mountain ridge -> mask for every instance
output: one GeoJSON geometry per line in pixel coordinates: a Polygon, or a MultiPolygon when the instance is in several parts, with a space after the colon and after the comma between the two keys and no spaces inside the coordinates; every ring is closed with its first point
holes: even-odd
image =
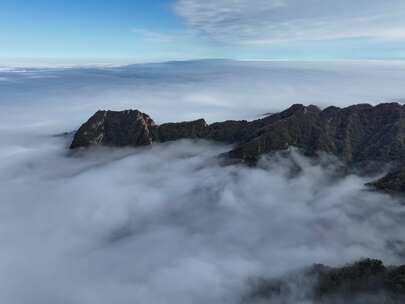
{"type": "MultiPolygon", "coordinates": [[[[320,152],[325,152],[336,156],[349,167],[371,163],[392,164],[395,170],[405,171],[405,106],[398,103],[382,103],[375,106],[368,104],[359,104],[342,108],[331,106],[322,110],[314,105],[295,104],[283,111],[253,121],[239,120],[231,120],[209,124],[203,119],[185,122],[157,124],[148,115],[136,110],[114,111],[97,111],[76,133],[70,148],[74,149],[98,145],[123,147],[127,146],[138,147],[160,142],[174,141],[181,139],[205,139],[234,145],[233,149],[225,154],[227,159],[253,165],[266,153],[286,150],[292,147],[297,147],[307,156],[314,157],[320,152]]],[[[388,192],[405,192],[404,183],[404,174],[396,175],[389,173],[385,178],[369,185],[388,192]]]]}

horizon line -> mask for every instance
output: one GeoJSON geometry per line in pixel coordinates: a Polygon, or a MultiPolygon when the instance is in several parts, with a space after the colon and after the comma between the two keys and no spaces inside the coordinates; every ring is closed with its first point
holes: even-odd
{"type": "Polygon", "coordinates": [[[103,67],[105,68],[122,67],[141,64],[159,64],[181,62],[221,61],[226,62],[305,62],[309,63],[324,62],[347,63],[396,63],[401,64],[405,63],[405,59],[395,58],[376,59],[370,58],[359,59],[339,58],[284,58],[217,58],[213,57],[201,58],[186,58],[182,59],[176,58],[169,58],[152,60],[126,59],[111,59],[71,58],[47,58],[43,57],[33,58],[4,58],[0,57],[0,68],[80,68],[103,67]]]}

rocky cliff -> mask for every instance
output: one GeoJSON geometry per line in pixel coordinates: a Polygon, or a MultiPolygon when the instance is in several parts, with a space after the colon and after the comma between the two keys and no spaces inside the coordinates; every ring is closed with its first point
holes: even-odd
{"type": "Polygon", "coordinates": [[[134,147],[152,144],[154,137],[152,133],[154,129],[155,125],[152,119],[147,115],[136,110],[127,110],[122,112],[108,111],[98,111],[84,124],[79,129],[75,135],[71,145],[71,149],[82,147],[86,147],[94,145],[102,145],[122,147],[125,146],[134,146],[134,147]]]}
{"type": "Polygon", "coordinates": [[[339,267],[330,267],[323,265],[316,265],[301,272],[293,273],[284,278],[278,279],[259,279],[252,282],[251,289],[242,301],[244,303],[307,303],[340,304],[344,303],[379,304],[384,303],[397,304],[404,303],[405,295],[405,266],[394,266],[388,267],[378,260],[366,259],[350,265],[339,267]]]}
{"type": "MultiPolygon", "coordinates": [[[[313,105],[307,106],[297,104],[284,111],[253,121],[229,121],[207,124],[204,119],[189,122],[171,123],[156,125],[149,116],[136,110],[130,110],[118,112],[112,111],[98,111],[78,130],[71,145],[72,149],[96,145],[119,146],[140,146],[149,145],[155,142],[166,142],[185,138],[194,139],[205,139],[234,144],[234,149],[228,152],[227,157],[249,163],[254,163],[265,153],[287,149],[291,146],[295,146],[308,156],[314,156],[320,151],[335,155],[348,165],[362,164],[371,162],[396,164],[405,164],[405,106],[397,103],[387,103],[374,106],[366,104],[354,105],[346,108],[330,107],[322,110],[313,105]]],[[[404,174],[393,173],[372,185],[386,191],[404,191],[404,174]]]]}
{"type": "Polygon", "coordinates": [[[369,185],[386,192],[393,193],[405,193],[405,165],[404,165],[399,168],[394,169],[393,171],[389,173],[384,177],[375,182],[369,184],[369,185]]]}

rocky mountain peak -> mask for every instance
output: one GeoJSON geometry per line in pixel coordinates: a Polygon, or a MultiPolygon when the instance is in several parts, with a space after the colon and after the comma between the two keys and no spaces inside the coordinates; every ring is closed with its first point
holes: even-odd
{"type": "Polygon", "coordinates": [[[153,139],[152,130],[155,126],[154,121],[147,115],[137,110],[111,111],[103,111],[99,110],[85,123],[80,128],[77,132],[71,145],[71,149],[82,147],[86,147],[94,145],[119,146],[139,146],[152,144],[153,139]]]}
{"type": "MultiPolygon", "coordinates": [[[[349,166],[368,163],[388,163],[405,164],[405,107],[397,103],[385,103],[374,106],[367,104],[360,104],[342,108],[332,106],[322,110],[313,105],[305,106],[301,104],[296,104],[285,110],[254,121],[230,121],[220,122],[208,125],[204,119],[200,119],[193,121],[156,125],[149,116],[137,110],[113,111],[97,111],[77,132],[71,145],[72,149],[95,145],[118,146],[130,146],[134,147],[148,145],[157,142],[171,141],[185,138],[192,139],[205,139],[234,144],[234,148],[226,154],[228,158],[251,164],[256,162],[263,154],[275,151],[285,150],[292,146],[299,148],[303,153],[309,156],[316,156],[318,152],[325,152],[336,156],[349,166]]],[[[376,185],[393,185],[385,181],[376,185]]]]}

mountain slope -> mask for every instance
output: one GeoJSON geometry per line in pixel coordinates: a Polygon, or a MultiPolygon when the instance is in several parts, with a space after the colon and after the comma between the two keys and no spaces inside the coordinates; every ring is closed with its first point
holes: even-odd
{"type": "MultiPolygon", "coordinates": [[[[354,105],[346,108],[330,107],[322,110],[313,105],[307,106],[296,104],[284,111],[253,121],[230,121],[220,122],[208,125],[203,118],[195,121],[156,125],[149,116],[137,110],[115,111],[97,111],[76,133],[70,148],[73,149],[95,145],[118,146],[131,146],[135,147],[181,139],[205,139],[234,144],[234,149],[227,153],[228,157],[245,163],[254,164],[264,154],[271,152],[285,150],[292,146],[299,148],[305,154],[309,156],[316,156],[318,152],[324,152],[335,155],[348,166],[376,163],[405,164],[405,106],[397,103],[386,103],[373,106],[366,104],[354,105]]],[[[405,184],[404,175],[389,174],[386,178],[372,185],[376,187],[388,191],[405,191],[403,185],[398,187],[398,179],[405,184]]]]}

